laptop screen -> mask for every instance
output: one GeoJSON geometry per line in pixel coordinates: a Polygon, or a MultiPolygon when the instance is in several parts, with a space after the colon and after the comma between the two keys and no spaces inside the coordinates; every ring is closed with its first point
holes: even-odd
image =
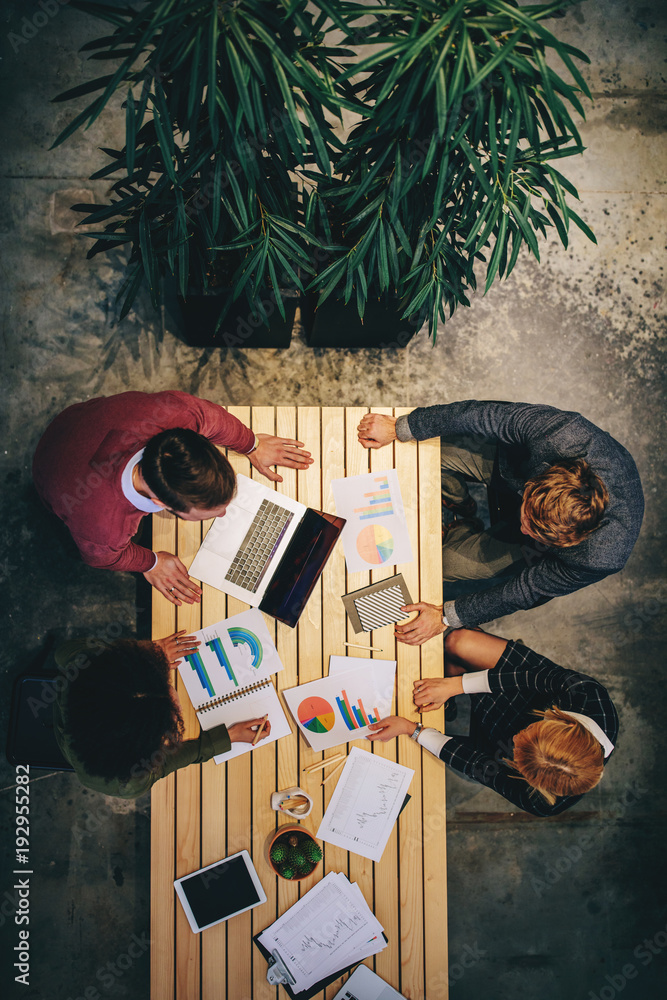
{"type": "Polygon", "coordinates": [[[345,523],[344,519],[323,514],[308,508],[278,566],[259,606],[261,610],[291,627],[295,627],[309,597],[332,551],[345,523]]]}

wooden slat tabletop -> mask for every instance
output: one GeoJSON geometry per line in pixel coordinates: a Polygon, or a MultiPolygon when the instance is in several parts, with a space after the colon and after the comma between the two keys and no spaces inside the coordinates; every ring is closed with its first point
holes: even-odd
{"type": "MultiPolygon", "coordinates": [[[[183,769],[155,784],[151,801],[151,1000],[278,1000],[288,994],[266,982],[266,964],[251,937],[269,925],[328,871],[341,871],[357,884],[384,928],[390,945],[365,963],[410,1000],[448,1000],[446,875],[445,766],[416,744],[403,738],[384,744],[360,740],[352,743],[413,768],[410,798],[378,864],[325,843],[323,864],[307,879],[295,885],[273,875],[265,859],[265,842],[278,825],[292,820],[269,809],[272,791],[301,783],[315,799],[315,808],[302,824],[314,834],[335,787],[335,780],[321,789],[321,774],[303,775],[302,767],[322,757],[307,746],[288,713],[294,734],[221,766],[212,762],[183,769]],[[173,892],[173,879],[242,849],[249,850],[267,896],[267,903],[195,936],[173,892]]],[[[278,691],[326,675],[330,653],[398,659],[395,712],[418,722],[411,695],[413,681],[420,676],[443,676],[443,642],[434,639],[419,648],[395,643],[392,626],[355,636],[346,617],[340,595],[402,571],[414,601],[441,602],[440,521],[440,456],[438,439],[368,451],[357,442],[356,427],[368,408],[229,407],[229,411],[257,431],[301,439],[316,460],[307,472],[280,469],[284,481],[275,487],[313,508],[335,512],[331,480],[396,467],[414,554],[413,563],[361,573],[347,573],[341,543],[336,547],[295,630],[264,616],[285,669],[275,677],[278,691]],[[344,641],[381,647],[382,653],[346,648],[344,641]]],[[[179,627],[193,631],[246,609],[246,605],[205,585],[201,605],[174,607],[153,590],[153,637],[164,637],[179,627]]],[[[153,515],[153,548],[176,552],[188,567],[209,524],[177,521],[169,514],[153,515]]],[[[198,734],[198,722],[179,679],[187,738],[198,734]]],[[[245,457],[228,453],[233,469],[264,482],[245,457]]],[[[342,977],[317,996],[319,1000],[331,1000],[344,981],[342,977]]],[[[443,711],[428,715],[426,723],[444,731],[443,711]]],[[[410,411],[373,409],[391,415],[410,411]]]]}

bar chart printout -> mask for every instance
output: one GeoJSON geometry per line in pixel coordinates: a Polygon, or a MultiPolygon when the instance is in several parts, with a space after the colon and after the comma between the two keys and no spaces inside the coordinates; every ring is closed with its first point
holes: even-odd
{"type": "Polygon", "coordinates": [[[199,652],[194,653],[186,656],[185,659],[189,664],[191,668],[194,672],[202,688],[210,698],[214,698],[216,694],[199,652]]]}
{"type": "Polygon", "coordinates": [[[344,670],[334,670],[334,674],[282,691],[283,697],[304,738],[314,751],[321,751],[363,737],[368,731],[368,726],[391,714],[395,685],[396,661],[332,656],[331,662],[353,668],[344,670]]]}
{"type": "Polygon", "coordinates": [[[374,478],[377,488],[363,494],[363,499],[367,501],[365,505],[354,509],[354,513],[358,514],[360,520],[377,519],[381,517],[391,516],[394,511],[388,479],[388,473],[374,478]]]}
{"type": "Polygon", "coordinates": [[[383,565],[394,565],[413,561],[413,557],[396,470],[392,470],[333,480],[332,487],[337,514],[348,520],[341,535],[348,570],[353,573],[383,565]]]}
{"type": "Polygon", "coordinates": [[[374,724],[380,720],[381,716],[377,708],[374,709],[374,714],[367,713],[361,699],[358,700],[357,706],[351,705],[345,690],[342,690],[341,695],[336,697],[336,701],[338,706],[339,711],[348,729],[351,730],[374,724]]]}
{"type": "Polygon", "coordinates": [[[225,671],[228,677],[237,688],[238,684],[236,677],[230,664],[219,637],[216,637],[206,643],[206,646],[215,654],[219,663],[225,671]]]}

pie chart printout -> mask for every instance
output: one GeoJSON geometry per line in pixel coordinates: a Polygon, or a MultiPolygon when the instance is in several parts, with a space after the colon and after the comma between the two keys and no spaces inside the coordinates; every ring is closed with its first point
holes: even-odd
{"type": "Polygon", "coordinates": [[[376,523],[365,527],[357,535],[356,544],[359,555],[368,563],[378,565],[388,561],[394,550],[394,540],[389,530],[383,526],[376,523]]]}
{"type": "Polygon", "coordinates": [[[336,718],[333,708],[328,701],[320,697],[308,697],[299,704],[297,712],[299,721],[307,730],[318,733],[325,733],[330,731],[334,726],[336,718]]]}

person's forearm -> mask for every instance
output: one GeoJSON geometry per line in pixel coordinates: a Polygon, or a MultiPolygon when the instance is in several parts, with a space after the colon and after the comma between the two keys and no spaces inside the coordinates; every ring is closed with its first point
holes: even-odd
{"type": "MultiPolygon", "coordinates": [[[[554,421],[561,421],[570,416],[552,407],[522,403],[478,400],[465,400],[447,404],[418,408],[406,417],[411,436],[419,441],[438,436],[445,437],[464,434],[471,434],[490,441],[512,445],[520,445],[547,432],[554,421]]],[[[407,441],[404,418],[397,420],[397,437],[407,441]]]]}
{"type": "Polygon", "coordinates": [[[219,754],[228,752],[231,748],[231,742],[225,725],[221,725],[209,730],[202,730],[198,738],[183,741],[174,751],[164,750],[164,762],[157,777],[163,777],[176,770],[194,763],[202,763],[219,754]]]}
{"type": "Polygon", "coordinates": [[[156,561],[154,552],[133,542],[129,542],[123,549],[113,549],[74,538],[84,562],[92,567],[117,571],[144,573],[152,569],[156,561]]]}
{"type": "Polygon", "coordinates": [[[456,627],[474,627],[520,610],[527,610],[547,602],[553,598],[571,593],[602,579],[606,574],[587,571],[576,572],[560,563],[555,557],[546,556],[534,566],[524,568],[513,577],[485,590],[458,598],[453,601],[445,601],[444,612],[450,624],[456,627]]]}

